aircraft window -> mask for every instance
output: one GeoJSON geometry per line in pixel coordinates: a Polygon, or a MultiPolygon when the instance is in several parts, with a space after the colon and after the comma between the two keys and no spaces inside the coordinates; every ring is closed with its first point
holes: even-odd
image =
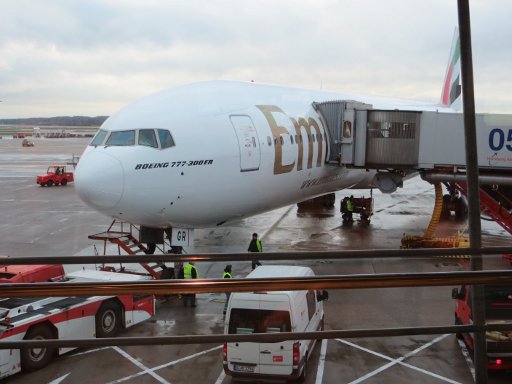
{"type": "Polygon", "coordinates": [[[105,144],[107,146],[129,146],[135,144],[135,130],[129,130],[125,131],[113,131],[110,135],[105,144]]]}
{"type": "Polygon", "coordinates": [[[277,144],[278,142],[276,137],[274,137],[274,143],[277,147],[277,144]]]}
{"type": "Polygon", "coordinates": [[[272,144],[272,140],[270,136],[267,136],[268,147],[269,146],[273,145],[272,144]]]}
{"type": "Polygon", "coordinates": [[[92,146],[97,146],[102,144],[108,132],[104,130],[99,130],[95,137],[93,139],[90,144],[92,146]]]}
{"type": "Polygon", "coordinates": [[[140,145],[158,148],[158,144],[157,142],[155,133],[153,129],[142,129],[139,131],[138,144],[140,145]]]}
{"type": "Polygon", "coordinates": [[[299,143],[299,140],[298,135],[295,135],[295,142],[298,143],[299,143]]]}
{"type": "Polygon", "coordinates": [[[315,134],[312,134],[312,140],[314,144],[315,142],[315,134]]]}
{"type": "Polygon", "coordinates": [[[162,129],[157,129],[160,141],[161,147],[163,149],[175,146],[175,143],[173,138],[171,134],[168,130],[162,129]]]}
{"type": "Polygon", "coordinates": [[[303,139],[301,134],[299,137],[300,138],[300,142],[303,143],[303,139]]]}
{"type": "Polygon", "coordinates": [[[293,135],[290,135],[290,140],[291,144],[295,144],[294,143],[293,135]]]}
{"type": "Polygon", "coordinates": [[[282,136],[280,136],[280,141],[281,145],[284,145],[284,140],[282,136]]]}

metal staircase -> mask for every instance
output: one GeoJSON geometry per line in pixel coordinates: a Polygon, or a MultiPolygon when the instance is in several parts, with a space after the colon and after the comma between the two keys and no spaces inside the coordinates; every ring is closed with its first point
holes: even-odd
{"type": "MultiPolygon", "coordinates": [[[[482,213],[490,217],[510,234],[512,235],[512,214],[511,210],[512,204],[512,197],[510,188],[484,185],[480,185],[480,209],[482,213]]],[[[467,196],[467,184],[463,182],[457,182],[453,184],[461,193],[467,196]]]]}
{"type": "MultiPolygon", "coordinates": [[[[480,185],[480,211],[491,218],[511,235],[512,235],[512,189],[510,186],[486,185],[480,185]]],[[[463,195],[467,196],[467,183],[463,182],[455,182],[453,184],[456,189],[460,191],[463,195]]],[[[504,254],[502,257],[512,263],[512,254],[504,254]]]]}
{"type": "MultiPolygon", "coordinates": [[[[138,229],[135,225],[128,223],[114,220],[111,224],[107,231],[88,236],[88,239],[104,241],[103,254],[107,255],[107,244],[109,243],[118,245],[118,254],[122,254],[122,251],[130,255],[136,255],[147,254],[147,249],[142,243],[138,241],[134,234],[138,229]]],[[[155,279],[160,279],[160,274],[161,268],[157,265],[151,265],[141,262],[140,265],[155,279]]]]}

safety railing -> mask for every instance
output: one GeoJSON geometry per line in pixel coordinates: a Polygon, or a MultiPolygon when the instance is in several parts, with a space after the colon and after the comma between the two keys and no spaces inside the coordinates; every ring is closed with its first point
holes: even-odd
{"type": "MultiPolygon", "coordinates": [[[[81,296],[101,295],[160,294],[171,294],[256,291],[261,290],[273,291],[286,290],[377,288],[497,284],[512,284],[512,270],[402,273],[339,275],[291,278],[237,279],[163,280],[157,280],[137,282],[105,282],[6,284],[2,286],[2,295],[9,297],[61,296],[64,287],[68,295],[81,296]]],[[[0,342],[0,349],[52,346],[57,347],[91,347],[103,346],[192,344],[234,342],[276,342],[285,340],[372,337],[496,331],[512,331],[512,324],[489,324],[484,326],[468,325],[458,325],[423,327],[405,327],[374,329],[337,330],[296,333],[234,335],[191,335],[156,337],[128,337],[97,339],[55,340],[29,340],[0,342]]],[[[509,252],[510,247],[492,247],[484,249],[470,249],[374,250],[329,252],[285,253],[262,253],[257,256],[261,260],[286,260],[368,258],[382,257],[386,258],[419,258],[451,255],[498,254],[509,252]]],[[[93,256],[51,257],[51,259],[18,257],[9,259],[9,264],[47,263],[72,264],[96,263],[107,258],[113,262],[123,262],[132,261],[136,258],[147,261],[184,261],[188,260],[201,261],[250,261],[247,253],[218,254],[205,254],[195,255],[93,256]]]]}

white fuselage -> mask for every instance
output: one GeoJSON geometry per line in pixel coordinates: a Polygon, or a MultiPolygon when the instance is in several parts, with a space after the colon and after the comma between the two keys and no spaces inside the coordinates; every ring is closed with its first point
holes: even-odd
{"type": "Polygon", "coordinates": [[[443,109],[432,105],[414,103],[402,100],[370,97],[360,95],[304,90],[258,84],[223,81],[213,81],[174,88],[144,98],[129,105],[109,118],[101,128],[108,135],[115,131],[135,130],[135,143],[125,145],[90,145],[83,154],[76,170],[75,183],[78,194],[88,205],[109,216],[133,223],[153,227],[205,227],[256,214],[322,194],[345,188],[370,186],[375,173],[325,164],[329,148],[327,130],[311,103],[332,100],[357,100],[381,109],[426,110],[443,109]],[[176,145],[167,148],[138,145],[140,129],[169,130],[176,145]]]}

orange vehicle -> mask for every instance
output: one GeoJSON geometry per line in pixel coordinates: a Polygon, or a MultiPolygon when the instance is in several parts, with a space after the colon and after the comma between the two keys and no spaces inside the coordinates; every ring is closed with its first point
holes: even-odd
{"type": "MultiPolygon", "coordinates": [[[[0,265],[0,283],[21,283],[44,282],[51,281],[64,275],[64,270],[63,266],[59,264],[53,265],[0,265]]],[[[8,262],[8,259],[4,261],[8,262]]]]}
{"type": "Polygon", "coordinates": [[[43,187],[44,185],[49,187],[55,185],[59,185],[65,186],[69,182],[74,182],[74,176],[72,172],[66,172],[66,165],[52,165],[49,166],[46,174],[44,175],[37,176],[36,183],[43,187]]]}

